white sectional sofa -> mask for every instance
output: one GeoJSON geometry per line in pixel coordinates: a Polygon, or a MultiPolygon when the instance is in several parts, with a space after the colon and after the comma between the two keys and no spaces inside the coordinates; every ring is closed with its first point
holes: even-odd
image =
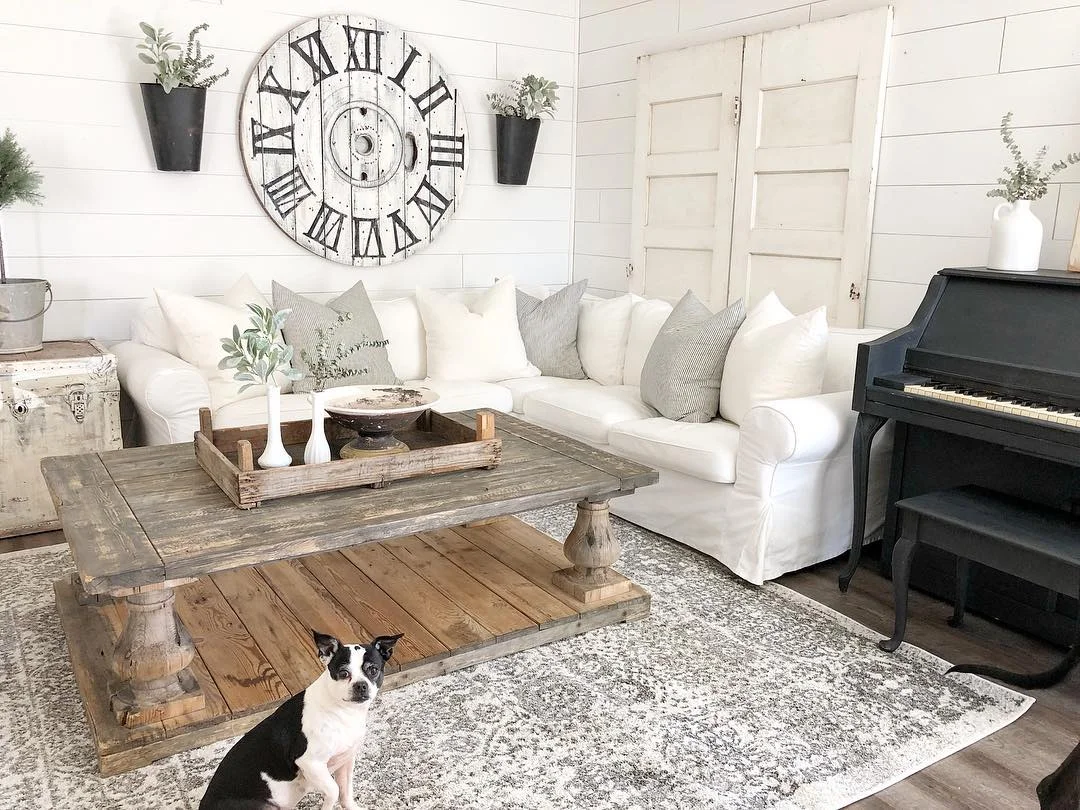
{"type": "MultiPolygon", "coordinates": [[[[622,385],[603,385],[592,380],[533,377],[493,383],[426,379],[424,328],[413,298],[373,301],[396,373],[409,384],[424,384],[441,394],[436,411],[489,408],[514,414],[602,449],[651,465],[660,471],[659,483],[612,502],[612,511],[632,522],[706,552],[755,585],[836,556],[848,549],[852,517],[851,444],[856,415],[849,409],[857,344],[882,335],[884,330],[831,330],[823,394],[756,405],[739,426],[719,419],[703,424],[675,422],[662,417],[637,396],[642,361],[664,317],[633,319],[628,336],[622,385]]],[[[210,407],[210,392],[202,373],[170,352],[171,342],[159,309],[147,304],[133,325],[133,340],[114,346],[121,383],[135,404],[143,444],[188,442],[197,428],[199,407],[210,407]]],[[[869,537],[883,523],[889,437],[882,434],[874,447],[867,523],[869,537]]],[[[265,397],[226,402],[214,412],[214,424],[225,427],[265,423],[265,397]]],[[[307,396],[285,394],[282,398],[282,419],[310,418],[307,396]]]]}

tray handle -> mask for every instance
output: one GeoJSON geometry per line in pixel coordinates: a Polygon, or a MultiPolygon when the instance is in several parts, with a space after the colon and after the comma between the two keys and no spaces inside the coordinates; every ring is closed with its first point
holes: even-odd
{"type": "Polygon", "coordinates": [[[490,440],[495,438],[495,420],[494,413],[490,411],[478,411],[476,415],[476,440],[481,441],[490,440]]]}

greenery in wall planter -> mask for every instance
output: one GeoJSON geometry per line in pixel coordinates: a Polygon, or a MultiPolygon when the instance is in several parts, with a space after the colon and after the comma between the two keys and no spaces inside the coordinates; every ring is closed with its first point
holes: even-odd
{"type": "MultiPolygon", "coordinates": [[[[52,292],[48,281],[39,278],[8,278],[4,259],[2,233],[0,231],[0,355],[39,350],[42,346],[43,315],[52,302],[52,292]]],[[[11,130],[6,130],[0,142],[0,211],[17,202],[39,205],[43,198],[39,192],[42,178],[34,169],[29,154],[18,144],[11,130]]]]}
{"type": "Polygon", "coordinates": [[[502,184],[521,185],[527,184],[542,116],[553,117],[559,101],[557,94],[559,88],[558,83],[530,74],[521,79],[510,82],[504,90],[488,94],[487,98],[496,116],[498,182],[502,184]]]}
{"type": "Polygon", "coordinates": [[[218,74],[209,73],[214,60],[214,55],[204,55],[198,36],[209,27],[205,22],[191,30],[185,46],[174,40],[171,34],[142,21],[139,25],[145,39],[136,46],[140,60],[155,70],[155,81],[141,84],[143,103],[158,170],[167,171],[198,171],[200,167],[206,93],[208,87],[228,75],[228,69],[218,74]]]}

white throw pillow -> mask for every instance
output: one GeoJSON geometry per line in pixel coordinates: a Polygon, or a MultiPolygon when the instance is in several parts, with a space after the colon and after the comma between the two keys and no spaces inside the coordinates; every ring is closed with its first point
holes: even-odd
{"type": "Polygon", "coordinates": [[[828,337],[828,323],[824,306],[799,316],[792,315],[773,293],[769,293],[749,314],[733,340],[724,366],[720,394],[720,416],[738,425],[753,406],[766,401],[815,395],[821,393],[825,368],[828,337]]]}
{"type": "Polygon", "coordinates": [[[614,298],[606,299],[582,300],[579,307],[578,336],[578,349],[583,369],[588,377],[604,385],[623,385],[628,333],[630,325],[632,306],[639,297],[627,294],[614,298]]]}
{"type": "Polygon", "coordinates": [[[515,284],[513,278],[506,276],[468,305],[440,292],[417,288],[416,297],[426,334],[427,362],[427,378],[441,380],[464,380],[495,382],[506,379],[539,376],[541,372],[528,361],[518,325],[515,284]]]}
{"type": "Polygon", "coordinates": [[[403,380],[423,379],[426,375],[426,359],[425,330],[416,299],[411,297],[388,300],[373,300],[372,304],[385,338],[389,341],[386,347],[390,362],[397,376],[403,380]]]}
{"type": "Polygon", "coordinates": [[[661,328],[673,309],[672,305],[662,300],[641,300],[636,302],[632,308],[627,343],[623,379],[624,384],[639,386],[643,367],[647,356],[661,328]]]}
{"type": "Polygon", "coordinates": [[[247,304],[251,303],[266,307],[272,306],[269,300],[257,287],[249,275],[244,273],[223,296],[223,303],[227,306],[247,312],[247,304]]]}
{"type": "MultiPolygon", "coordinates": [[[[251,313],[204,299],[165,290],[154,290],[180,358],[197,368],[207,381],[213,411],[231,402],[265,395],[265,386],[254,386],[241,393],[239,389],[243,384],[233,380],[233,370],[221,371],[216,367],[223,355],[221,339],[230,336],[234,325],[243,330],[248,328],[251,313]]],[[[291,387],[291,382],[279,377],[283,392],[287,392],[291,387]]]]}

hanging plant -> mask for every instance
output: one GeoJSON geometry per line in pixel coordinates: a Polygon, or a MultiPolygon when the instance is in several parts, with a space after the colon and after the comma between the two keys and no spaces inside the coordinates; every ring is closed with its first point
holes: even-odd
{"type": "Polygon", "coordinates": [[[542,116],[554,117],[559,101],[557,93],[559,86],[556,82],[531,74],[510,82],[503,90],[486,94],[496,118],[496,128],[498,183],[516,185],[526,184],[529,176],[542,116]]]}

